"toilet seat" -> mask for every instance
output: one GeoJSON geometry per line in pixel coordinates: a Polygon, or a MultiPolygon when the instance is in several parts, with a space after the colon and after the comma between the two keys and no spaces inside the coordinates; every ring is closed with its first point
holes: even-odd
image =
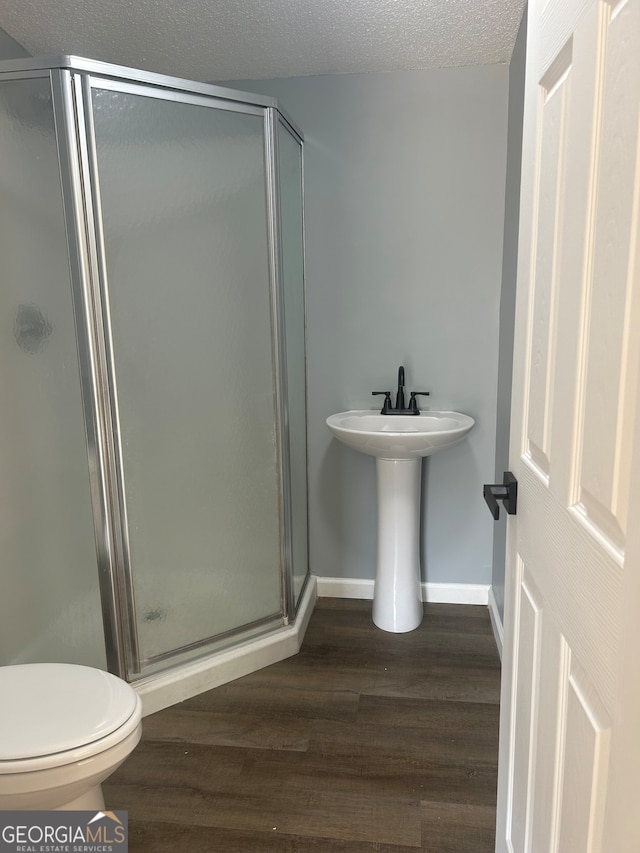
{"type": "Polygon", "coordinates": [[[109,673],[88,667],[68,664],[28,664],[0,668],[0,774],[35,771],[87,759],[119,743],[135,731],[141,722],[142,703],[134,689],[125,682],[109,673]]]}

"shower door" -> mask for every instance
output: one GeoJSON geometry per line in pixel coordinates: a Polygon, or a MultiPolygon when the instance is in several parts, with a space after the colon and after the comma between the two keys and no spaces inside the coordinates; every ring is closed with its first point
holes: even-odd
{"type": "Polygon", "coordinates": [[[91,183],[102,318],[109,378],[109,408],[116,438],[113,447],[122,569],[122,594],[131,615],[125,636],[129,675],[153,673],[169,659],[188,659],[240,632],[260,631],[283,620],[281,491],[272,317],[274,297],[267,211],[269,191],[265,152],[265,108],[125,82],[84,76],[82,94],[88,144],[84,154],[91,183]]]}

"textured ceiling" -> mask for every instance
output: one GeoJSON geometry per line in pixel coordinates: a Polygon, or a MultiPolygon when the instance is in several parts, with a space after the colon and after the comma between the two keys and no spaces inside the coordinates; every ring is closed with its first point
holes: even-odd
{"type": "Polygon", "coordinates": [[[74,54],[197,80],[215,80],[298,76],[314,74],[401,70],[501,63],[510,59],[525,0],[45,0],[0,0],[0,26],[34,55],[74,54]]]}

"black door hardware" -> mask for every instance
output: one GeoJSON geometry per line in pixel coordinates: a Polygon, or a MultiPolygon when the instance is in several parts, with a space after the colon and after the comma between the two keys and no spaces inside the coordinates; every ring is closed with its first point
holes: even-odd
{"type": "Polygon", "coordinates": [[[503,477],[503,484],[485,484],[483,488],[483,496],[493,516],[494,520],[498,520],[499,516],[499,507],[498,500],[502,501],[507,513],[515,516],[517,508],[517,481],[512,472],[506,471],[503,477]]]}

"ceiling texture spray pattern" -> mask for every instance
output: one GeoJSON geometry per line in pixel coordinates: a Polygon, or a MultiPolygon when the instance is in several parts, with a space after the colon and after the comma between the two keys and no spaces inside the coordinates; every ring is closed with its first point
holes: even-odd
{"type": "Polygon", "coordinates": [[[380,72],[491,64],[509,62],[525,0],[46,0],[0,0],[0,26],[33,55],[74,54],[197,80],[285,77],[335,73],[380,72]]]}

